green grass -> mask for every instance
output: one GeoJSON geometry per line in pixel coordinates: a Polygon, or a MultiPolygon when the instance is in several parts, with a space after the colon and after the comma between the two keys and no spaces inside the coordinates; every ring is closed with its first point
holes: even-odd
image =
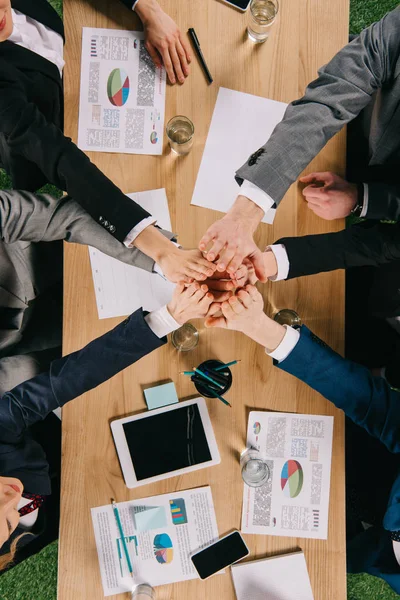
{"type": "MultiPolygon", "coordinates": [[[[55,542],[41,552],[0,577],[0,600],[57,600],[57,566],[58,546],[55,542]]],[[[348,600],[395,600],[400,597],[383,581],[365,574],[348,575],[348,600]]],[[[350,14],[350,33],[357,33],[374,21],[379,20],[387,11],[391,10],[399,3],[395,0],[352,0],[350,14]]],[[[10,188],[10,182],[4,172],[0,171],[0,189],[10,188]]],[[[62,0],[49,0],[56,10],[62,15],[62,0]]],[[[51,186],[47,186],[43,191],[59,194],[59,190],[51,186]]]]}

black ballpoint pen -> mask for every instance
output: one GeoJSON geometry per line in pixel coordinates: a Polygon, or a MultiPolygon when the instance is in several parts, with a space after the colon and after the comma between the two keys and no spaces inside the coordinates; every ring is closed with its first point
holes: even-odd
{"type": "Polygon", "coordinates": [[[198,56],[200,62],[209,84],[213,83],[213,79],[205,61],[203,54],[201,50],[199,41],[195,32],[194,28],[189,28],[188,33],[192,40],[194,48],[198,56]]]}

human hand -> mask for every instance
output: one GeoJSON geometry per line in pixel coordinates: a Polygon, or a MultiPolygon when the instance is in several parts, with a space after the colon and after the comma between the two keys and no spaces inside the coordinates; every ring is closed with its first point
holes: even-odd
{"type": "Polygon", "coordinates": [[[176,24],[172,18],[162,10],[156,0],[140,0],[135,7],[135,11],[139,16],[144,26],[146,43],[145,41],[145,46],[156,66],[160,67],[163,61],[170,83],[175,84],[177,78],[180,83],[184,83],[185,79],[190,73],[189,63],[191,62],[191,53],[187,42],[176,24]]]}
{"type": "Polygon", "coordinates": [[[172,317],[181,325],[194,318],[203,318],[207,316],[210,306],[214,299],[212,294],[208,291],[208,287],[203,284],[201,285],[197,282],[187,284],[180,282],[175,289],[173,296],[167,308],[172,317]]]}
{"type": "Polygon", "coordinates": [[[249,266],[242,264],[236,272],[230,275],[226,270],[225,272],[215,271],[211,277],[203,281],[208,287],[211,293],[213,294],[215,302],[222,302],[226,300],[234,294],[234,290],[245,286],[249,278],[249,270],[251,269],[254,274],[252,263],[249,262],[249,266]]]}
{"type": "Polygon", "coordinates": [[[264,304],[262,296],[254,286],[248,285],[245,288],[238,291],[236,296],[232,297],[221,305],[222,316],[208,316],[205,321],[205,327],[219,327],[241,332],[271,351],[277,348],[283,339],[286,332],[284,327],[271,319],[263,312],[263,308],[264,304]]]}
{"type": "Polygon", "coordinates": [[[343,218],[350,215],[352,209],[356,206],[358,197],[358,190],[357,185],[349,182],[337,175],[331,172],[320,172],[310,174],[300,178],[300,182],[309,184],[303,190],[303,195],[308,203],[308,207],[317,215],[327,220],[331,220],[343,218]]]}
{"type": "Polygon", "coordinates": [[[216,266],[203,257],[202,253],[197,249],[191,249],[187,250],[176,247],[172,245],[168,252],[160,255],[157,261],[167,279],[172,282],[177,283],[181,281],[190,282],[193,280],[204,281],[207,277],[211,277],[216,270],[216,266]]]}
{"type": "Polygon", "coordinates": [[[266,282],[262,253],[255,243],[253,237],[255,231],[264,213],[255,203],[243,196],[239,196],[230,210],[223,218],[211,225],[200,241],[199,246],[200,250],[205,251],[211,245],[206,255],[207,259],[211,261],[217,260],[217,269],[222,272],[226,271],[232,276],[238,269],[246,257],[253,263],[257,276],[260,281],[266,282]]]}

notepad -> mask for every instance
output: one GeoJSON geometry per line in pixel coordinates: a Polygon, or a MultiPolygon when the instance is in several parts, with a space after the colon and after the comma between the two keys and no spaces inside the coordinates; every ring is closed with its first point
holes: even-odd
{"type": "Polygon", "coordinates": [[[237,600],[314,600],[314,598],[304,555],[302,551],[239,564],[232,566],[232,574],[237,600]]]}
{"type": "Polygon", "coordinates": [[[164,384],[146,389],[145,388],[144,393],[147,405],[149,410],[151,410],[172,404],[177,403],[178,399],[175,386],[173,382],[164,384]]]}

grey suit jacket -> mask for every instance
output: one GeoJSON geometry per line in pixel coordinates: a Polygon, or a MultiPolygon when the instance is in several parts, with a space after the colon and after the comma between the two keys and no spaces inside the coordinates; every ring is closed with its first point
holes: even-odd
{"type": "Polygon", "coordinates": [[[319,77],[308,85],[304,96],[289,105],[282,121],[278,124],[267,143],[250,157],[248,161],[236,172],[236,178],[240,185],[246,179],[265,191],[279,204],[289,187],[332,136],[357,117],[365,142],[365,147],[356,149],[363,157],[353,181],[370,182],[367,218],[400,218],[400,46],[400,6],[379,21],[366,29],[358,37],[345,47],[326,65],[319,70],[319,77]]]}
{"type": "MultiPolygon", "coordinates": [[[[90,245],[119,260],[151,272],[154,266],[154,261],[136,249],[128,249],[91,218],[81,206],[68,197],[58,200],[50,196],[17,191],[0,191],[0,361],[4,366],[4,357],[15,353],[22,354],[58,345],[60,340],[60,331],[48,325],[47,340],[35,339],[35,347],[24,348],[23,334],[30,327],[33,309],[46,294],[50,300],[54,285],[62,279],[62,240],[82,244],[90,245]],[[51,335],[54,335],[54,342],[48,342],[51,335]]],[[[32,376],[36,367],[30,361],[27,375],[32,376]]],[[[161,230],[166,237],[173,238],[172,233],[161,230]]],[[[4,381],[1,364],[0,365],[0,379],[4,381]]],[[[47,323],[43,322],[41,329],[45,331],[47,323]]]]}

